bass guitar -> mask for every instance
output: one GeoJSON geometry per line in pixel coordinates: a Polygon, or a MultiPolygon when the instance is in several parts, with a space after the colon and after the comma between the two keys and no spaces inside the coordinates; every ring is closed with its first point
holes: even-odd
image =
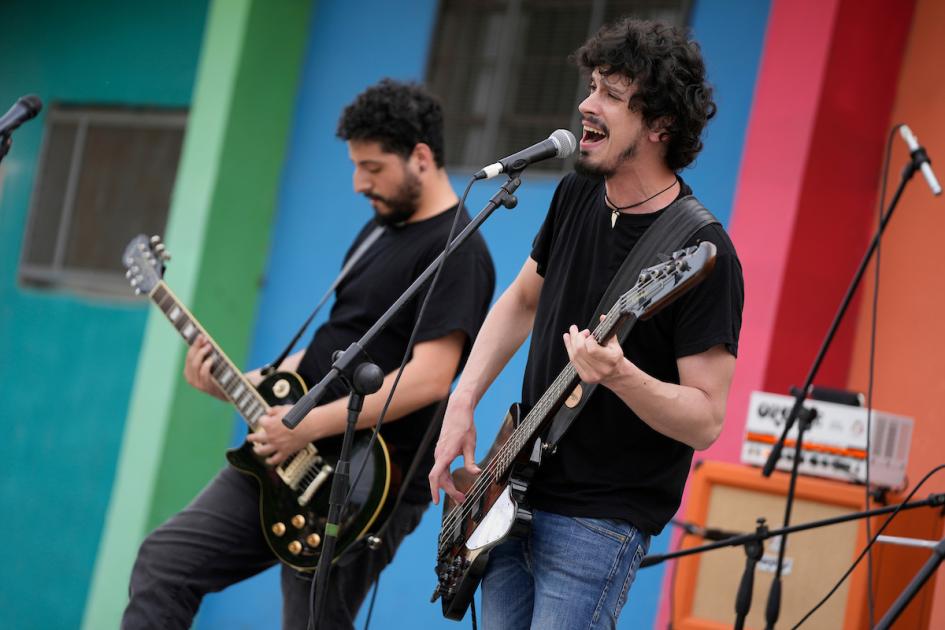
{"type": "MultiPolygon", "coordinates": [[[[329,439],[308,445],[277,466],[266,465],[265,458],[255,454],[249,441],[227,452],[227,460],[239,471],[252,477],[258,482],[260,493],[259,511],[265,539],[278,559],[299,570],[308,571],[316,569],[327,518],[330,481],[340,453],[341,440],[329,439]]],[[[286,371],[269,374],[256,387],[250,383],[164,282],[165,262],[170,259],[160,238],[140,235],[128,244],[123,255],[126,276],[137,294],[147,294],[189,345],[194,344],[200,334],[210,341],[213,364],[210,375],[248,425],[250,431],[256,431],[260,420],[272,406],[293,404],[307,391],[304,382],[296,373],[286,371]]],[[[369,447],[370,430],[358,433],[352,446],[351,467],[356,470],[366,461],[364,470],[350,494],[350,499],[340,521],[335,558],[354,542],[365,535],[389,507],[389,498],[397,495],[391,488],[391,464],[386,445],[380,437],[369,447]]]]}
{"type": "MultiPolygon", "coordinates": [[[[439,580],[430,602],[440,598],[444,617],[455,620],[463,618],[483,575],[491,549],[508,538],[528,534],[532,514],[525,500],[528,485],[539,465],[544,445],[539,436],[550,424],[552,418],[574,392],[580,400],[580,379],[573,365],[569,363],[524,418],[519,403],[511,407],[477,477],[460,468],[452,474],[456,485],[465,495],[464,503],[456,504],[447,496],[444,503],[444,513],[438,541],[436,573],[439,580]]],[[[716,247],[709,241],[675,252],[666,261],[643,270],[633,288],[621,296],[592,333],[602,345],[624,326],[652,316],[709,273],[715,263],[716,247]]]]}

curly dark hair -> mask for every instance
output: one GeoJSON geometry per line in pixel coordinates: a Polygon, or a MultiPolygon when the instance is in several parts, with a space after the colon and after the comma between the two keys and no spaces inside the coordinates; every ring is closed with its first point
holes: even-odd
{"type": "Polygon", "coordinates": [[[668,137],[665,159],[667,166],[675,171],[690,164],[702,148],[701,134],[707,122],[716,112],[712,87],[707,83],[705,66],[699,46],[685,30],[658,22],[625,18],[615,23],[604,26],[571,56],[581,69],[589,73],[596,69],[603,75],[619,74],[627,77],[636,88],[629,102],[630,109],[641,113],[644,123],[650,128],[662,121],[666,123],[665,132],[668,137]]]}
{"type": "Polygon", "coordinates": [[[343,140],[366,140],[379,142],[384,151],[398,154],[406,159],[418,143],[426,143],[431,149],[438,167],[444,166],[443,113],[439,100],[418,84],[410,82],[401,82],[386,78],[358,95],[355,100],[344,109],[338,123],[336,135],[343,140]]]}

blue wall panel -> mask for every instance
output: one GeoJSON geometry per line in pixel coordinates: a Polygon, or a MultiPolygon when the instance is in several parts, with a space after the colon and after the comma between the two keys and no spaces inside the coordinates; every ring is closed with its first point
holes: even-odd
{"type": "MultiPolygon", "coordinates": [[[[344,144],[333,136],[340,110],[368,85],[385,76],[421,81],[434,25],[436,2],[386,3],[379,0],[360,1],[356,11],[336,0],[319,2],[314,13],[307,59],[297,104],[295,127],[286,162],[270,257],[251,356],[251,365],[263,364],[275,356],[335,276],[353,235],[372,213],[368,203],[351,191],[351,169],[344,144]]],[[[693,7],[692,26],[704,49],[720,112],[710,125],[706,148],[696,165],[683,176],[724,223],[729,218],[768,9],[765,1],[705,0],[693,7]],[[738,23],[738,38],[730,31],[738,23]]],[[[440,510],[431,508],[416,532],[403,543],[395,562],[384,572],[372,622],[374,628],[452,627],[426,599],[434,586],[433,546],[439,527],[440,510]]],[[[531,240],[541,222],[557,180],[529,173],[518,195],[520,203],[514,210],[498,209],[483,229],[496,263],[499,292],[512,281],[529,252],[531,240]]],[[[197,624],[199,628],[273,627],[281,610],[278,570],[273,570],[206,600],[197,624]]],[[[518,399],[525,352],[519,352],[482,401],[476,417],[480,438],[478,454],[483,456],[509,404],[518,399]]],[[[621,620],[621,628],[650,627],[655,619],[662,582],[662,568],[641,571],[621,620]]],[[[467,203],[472,213],[481,209],[498,185],[487,181],[476,185],[467,203]]],[[[667,532],[653,542],[652,552],[666,551],[669,538],[667,532]]],[[[453,184],[460,193],[469,174],[453,173],[453,184]]],[[[242,423],[238,423],[234,441],[242,439],[242,423]]],[[[315,325],[324,320],[327,307],[315,325]]]]}
{"type": "MultiPolygon", "coordinates": [[[[0,457],[5,463],[0,489],[4,515],[0,523],[0,602],[5,627],[74,628],[80,624],[112,482],[147,309],[146,303],[82,297],[18,287],[16,275],[43,132],[44,114],[14,132],[14,146],[0,168],[0,388],[7,439],[0,441],[0,457]]],[[[139,4],[108,0],[81,3],[58,1],[40,3],[8,0],[3,5],[3,37],[0,43],[0,108],[4,112],[21,94],[37,93],[47,105],[53,101],[186,107],[189,103],[206,12],[206,0],[139,4]]]]}

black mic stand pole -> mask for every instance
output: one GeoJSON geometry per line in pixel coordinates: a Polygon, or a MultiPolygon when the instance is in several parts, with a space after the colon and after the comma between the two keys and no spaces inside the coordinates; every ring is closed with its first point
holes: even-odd
{"type": "MultiPolygon", "coordinates": [[[[887,225],[909,180],[913,177],[925,159],[924,154],[914,151],[909,162],[903,169],[899,183],[887,210],[880,220],[880,224],[866,252],[857,269],[824,340],[809,371],[802,388],[795,391],[795,401],[778,441],[774,444],[762,471],[763,476],[770,476],[778,462],[788,434],[797,419],[802,415],[801,410],[805,396],[809,393],[827,351],[852,300],[853,296],[880,241],[887,225]]],[[[786,538],[782,538],[775,575],[770,588],[766,609],[766,630],[773,630],[779,614],[781,587],[781,576],[786,538]]],[[[790,521],[798,462],[801,456],[801,434],[800,429],[792,467],[784,520],[785,527],[789,526],[790,521]]]]}
{"type": "Polygon", "coordinates": [[[355,370],[350,380],[343,377],[350,390],[347,421],[339,456],[334,473],[329,498],[329,509],[326,522],[322,548],[314,577],[316,589],[314,618],[318,619],[323,609],[334,556],[334,551],[342,517],[343,505],[349,489],[350,469],[350,452],[358,419],[365,397],[378,391],[383,384],[384,374],[380,367],[365,359],[355,370]]]}
{"type": "Polygon", "coordinates": [[[514,193],[521,184],[520,170],[509,171],[507,180],[479,213],[448,245],[445,251],[434,260],[368,331],[344,351],[335,353],[331,370],[289,410],[281,422],[290,429],[294,429],[324,395],[326,388],[340,376],[351,391],[348,408],[348,417],[341,450],[332,480],[329,503],[329,512],[324,532],[322,548],[314,577],[316,590],[314,620],[319,620],[323,611],[336,540],[339,532],[344,502],[348,492],[350,461],[350,449],[364,397],[379,390],[383,383],[384,374],[379,367],[367,360],[364,348],[417,293],[450,253],[463,244],[498,207],[514,208],[518,203],[514,193]]]}
{"type": "Polygon", "coordinates": [[[924,565],[891,606],[875,627],[874,630],[888,630],[925,583],[938,568],[945,557],[945,537],[933,547],[933,555],[924,565]]]}
{"type": "MultiPolygon", "coordinates": [[[[702,553],[726,547],[745,546],[746,564],[736,599],[736,628],[740,628],[750,609],[755,564],[761,557],[761,543],[766,539],[778,536],[784,538],[789,534],[901,511],[925,507],[945,507],[945,493],[930,494],[927,499],[883,507],[829,518],[768,531],[763,518],[758,518],[756,533],[736,535],[724,540],[664,554],[646,555],[640,565],[641,569],[673,559],[702,553]]],[[[924,567],[913,583],[921,579],[911,592],[904,592],[900,599],[909,596],[902,604],[903,609],[921,585],[937,567],[945,553],[945,539],[936,546],[935,566],[931,566],[932,560],[924,567]]],[[[911,583],[907,590],[914,588],[911,583]]]]}

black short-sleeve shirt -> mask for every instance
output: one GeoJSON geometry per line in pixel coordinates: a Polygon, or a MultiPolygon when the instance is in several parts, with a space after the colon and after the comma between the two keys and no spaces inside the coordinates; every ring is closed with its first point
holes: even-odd
{"type": "MultiPolygon", "coordinates": [[[[658,534],[678,508],[693,453],[691,448],[650,428],[620,398],[604,387],[598,387],[562,440],[555,455],[545,458],[530,488],[529,497],[533,507],[572,516],[625,519],[650,534],[658,534]]],[[[611,212],[603,200],[603,179],[570,174],[558,186],[545,221],[535,240],[531,255],[544,279],[523,384],[523,402],[527,408],[536,402],[569,360],[561,337],[572,323],[583,329],[597,320],[594,311],[616,271],[643,233],[664,210],[646,214],[621,214],[612,228],[611,212]]],[[[676,359],[722,345],[736,355],[744,290],[740,263],[730,239],[722,227],[714,223],[698,231],[689,246],[708,239],[718,247],[716,264],[709,276],[649,320],[637,322],[623,346],[626,357],[648,374],[665,382],[679,383],[676,359]]],[[[680,195],[692,193],[683,182],[680,195]]]]}
{"type": "MultiPolygon", "coordinates": [[[[335,300],[328,321],[317,329],[299,365],[299,373],[309,386],[318,382],[331,367],[333,351],[345,349],[364,334],[444,249],[455,213],[455,208],[422,221],[390,227],[371,246],[336,289],[335,300]]],[[[494,266],[485,242],[479,234],[474,234],[461,247],[450,254],[429,300],[416,338],[416,343],[440,338],[454,331],[462,331],[467,338],[463,353],[464,361],[491,302],[495,284],[494,266]]],[[[365,349],[370,357],[386,374],[395,371],[399,366],[426,290],[421,290],[420,295],[409,303],[365,349]]],[[[406,472],[437,406],[431,405],[383,426],[382,434],[394,461],[402,472],[406,472]]],[[[417,474],[405,494],[404,501],[418,503],[430,500],[425,474],[417,474]]],[[[345,261],[377,225],[372,219],[363,227],[348,251],[345,261]]],[[[336,380],[323,401],[329,402],[348,394],[342,383],[336,380]]],[[[423,471],[433,467],[431,449],[423,457],[418,470],[423,471]]],[[[471,220],[463,209],[457,229],[457,233],[471,220]]]]}

